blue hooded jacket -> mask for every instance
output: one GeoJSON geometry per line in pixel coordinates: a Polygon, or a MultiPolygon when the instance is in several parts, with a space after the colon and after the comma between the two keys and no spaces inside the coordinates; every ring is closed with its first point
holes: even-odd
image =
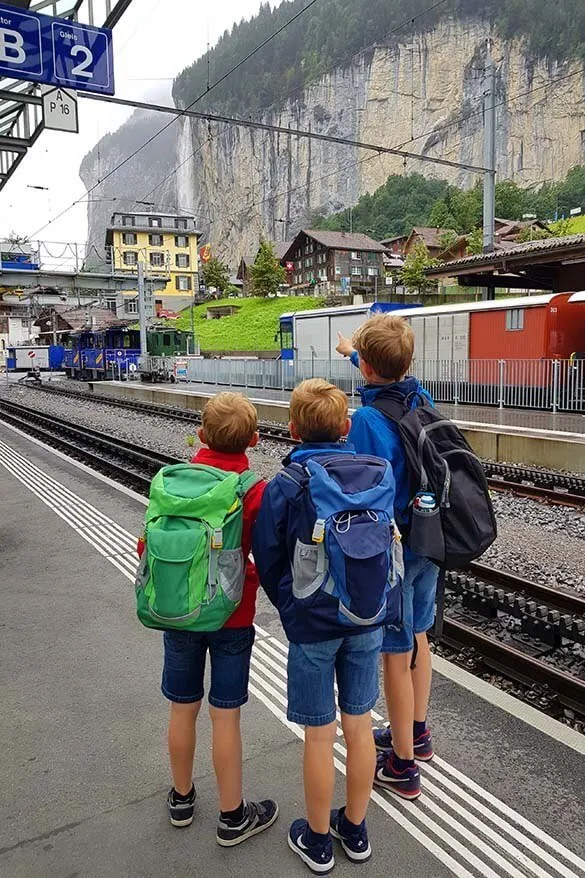
{"type": "MultiPolygon", "coordinates": [[[[260,582],[271,602],[277,608],[289,642],[297,643],[322,642],[340,637],[337,607],[332,603],[332,607],[321,607],[319,612],[313,608],[304,611],[294,603],[292,588],[292,571],[291,566],[297,540],[303,536],[302,529],[307,526],[299,514],[300,498],[303,488],[285,472],[281,471],[269,484],[265,490],[259,515],[254,528],[252,549],[260,582]]],[[[305,443],[293,451],[283,462],[286,467],[290,462],[302,463],[311,457],[326,454],[342,454],[355,455],[355,451],[349,444],[325,443],[305,443]]],[[[380,626],[348,628],[347,635],[365,633],[380,626]]]]}
{"type": "MultiPolygon", "coordinates": [[[[399,527],[408,521],[408,507],[410,500],[410,491],[405,451],[398,430],[398,426],[372,405],[374,401],[380,394],[396,399],[402,403],[409,397],[411,409],[420,404],[422,397],[433,406],[433,400],[417,378],[407,377],[403,381],[381,385],[368,385],[359,389],[362,401],[362,408],[356,410],[352,417],[352,424],[348,439],[359,454],[367,454],[384,458],[390,462],[393,470],[396,486],[395,518],[399,527]]],[[[357,351],[350,356],[352,362],[356,367],[359,363],[357,351]]]]}

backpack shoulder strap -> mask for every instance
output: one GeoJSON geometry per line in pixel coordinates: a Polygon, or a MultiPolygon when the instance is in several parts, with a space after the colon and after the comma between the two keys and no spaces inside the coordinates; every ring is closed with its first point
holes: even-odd
{"type": "Polygon", "coordinates": [[[248,491],[262,480],[262,477],[250,470],[247,470],[239,475],[239,493],[242,498],[248,491]]]}
{"type": "Polygon", "coordinates": [[[391,399],[382,396],[375,399],[372,403],[372,407],[376,409],[386,416],[390,420],[398,424],[402,419],[406,412],[404,404],[397,400],[391,399]]]}

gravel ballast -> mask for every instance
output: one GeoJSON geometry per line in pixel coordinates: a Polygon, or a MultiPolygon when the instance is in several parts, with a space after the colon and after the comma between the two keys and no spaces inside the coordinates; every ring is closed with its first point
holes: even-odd
{"type": "MultiPolygon", "coordinates": [[[[498,539],[482,558],[484,562],[540,583],[585,594],[585,580],[583,560],[585,552],[585,511],[562,506],[553,506],[542,502],[505,493],[495,493],[494,500],[499,532],[498,539]]],[[[14,385],[0,388],[0,395],[6,395],[13,401],[119,437],[126,440],[178,458],[187,460],[200,445],[196,435],[197,425],[126,409],[115,408],[98,402],[46,394],[31,388],[14,385]]],[[[267,480],[275,476],[288,449],[282,444],[262,440],[258,447],[249,452],[251,467],[267,480]]]]}

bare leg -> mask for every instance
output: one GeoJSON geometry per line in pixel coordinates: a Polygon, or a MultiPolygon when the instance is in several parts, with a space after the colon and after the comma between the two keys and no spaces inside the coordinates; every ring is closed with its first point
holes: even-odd
{"type": "Polygon", "coordinates": [[[181,795],[186,795],[190,792],[192,785],[193,768],[196,739],[196,722],[202,701],[192,703],[175,703],[171,701],[168,732],[168,744],[172,775],[175,791],[181,795]]]}
{"type": "Polygon", "coordinates": [[[305,795],[308,821],[311,828],[315,833],[324,834],[329,832],[330,816],[335,784],[335,776],[333,758],[333,746],[336,735],[336,722],[323,726],[305,727],[305,738],[303,767],[305,795]]]}
{"type": "Polygon", "coordinates": [[[240,709],[222,709],[210,705],[209,710],[213,728],[213,764],[218,786],[220,806],[220,811],[232,811],[238,808],[242,800],[242,745],[240,727],[240,709]]]}
{"type": "Polygon", "coordinates": [[[426,720],[430,696],[432,675],[432,662],[427,633],[415,634],[418,646],[418,651],[416,659],[416,668],[412,671],[412,675],[414,694],[414,721],[422,722],[426,720]]]}
{"type": "Polygon", "coordinates": [[[347,747],[346,802],[346,817],[351,823],[359,825],[365,817],[370,797],[376,762],[376,751],[371,729],[371,712],[360,716],[349,715],[342,712],[341,717],[342,726],[347,747]]]}
{"type": "Polygon", "coordinates": [[[392,747],[399,758],[410,760],[414,758],[413,739],[414,705],[413,676],[410,668],[412,653],[383,653],[384,687],[392,735],[392,747]]]}

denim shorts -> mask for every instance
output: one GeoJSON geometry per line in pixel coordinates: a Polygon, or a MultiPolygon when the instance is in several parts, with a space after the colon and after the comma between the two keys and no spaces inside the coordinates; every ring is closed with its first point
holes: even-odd
{"type": "Polygon", "coordinates": [[[256,631],[253,626],[241,628],[225,628],[215,632],[164,631],[164,663],[161,688],[164,696],[172,702],[181,703],[193,703],[202,700],[204,693],[204,676],[207,651],[210,655],[211,671],[211,682],[208,701],[211,705],[219,708],[234,709],[247,702],[251,654],[256,631]]]}
{"type": "Polygon", "coordinates": [[[382,647],[382,653],[401,653],[410,652],[414,646],[414,635],[426,632],[432,628],[434,621],[437,583],[439,568],[425,557],[415,555],[406,548],[404,555],[405,567],[405,576],[403,584],[403,623],[400,629],[386,627],[382,647]]]}
{"type": "Polygon", "coordinates": [[[337,678],[339,707],[342,712],[351,715],[363,715],[373,708],[379,696],[378,661],[384,630],[380,628],[369,632],[317,643],[299,644],[290,643],[288,657],[288,709],[287,714],[289,721],[308,726],[324,726],[336,719],[336,707],[334,683],[337,678]]]}

